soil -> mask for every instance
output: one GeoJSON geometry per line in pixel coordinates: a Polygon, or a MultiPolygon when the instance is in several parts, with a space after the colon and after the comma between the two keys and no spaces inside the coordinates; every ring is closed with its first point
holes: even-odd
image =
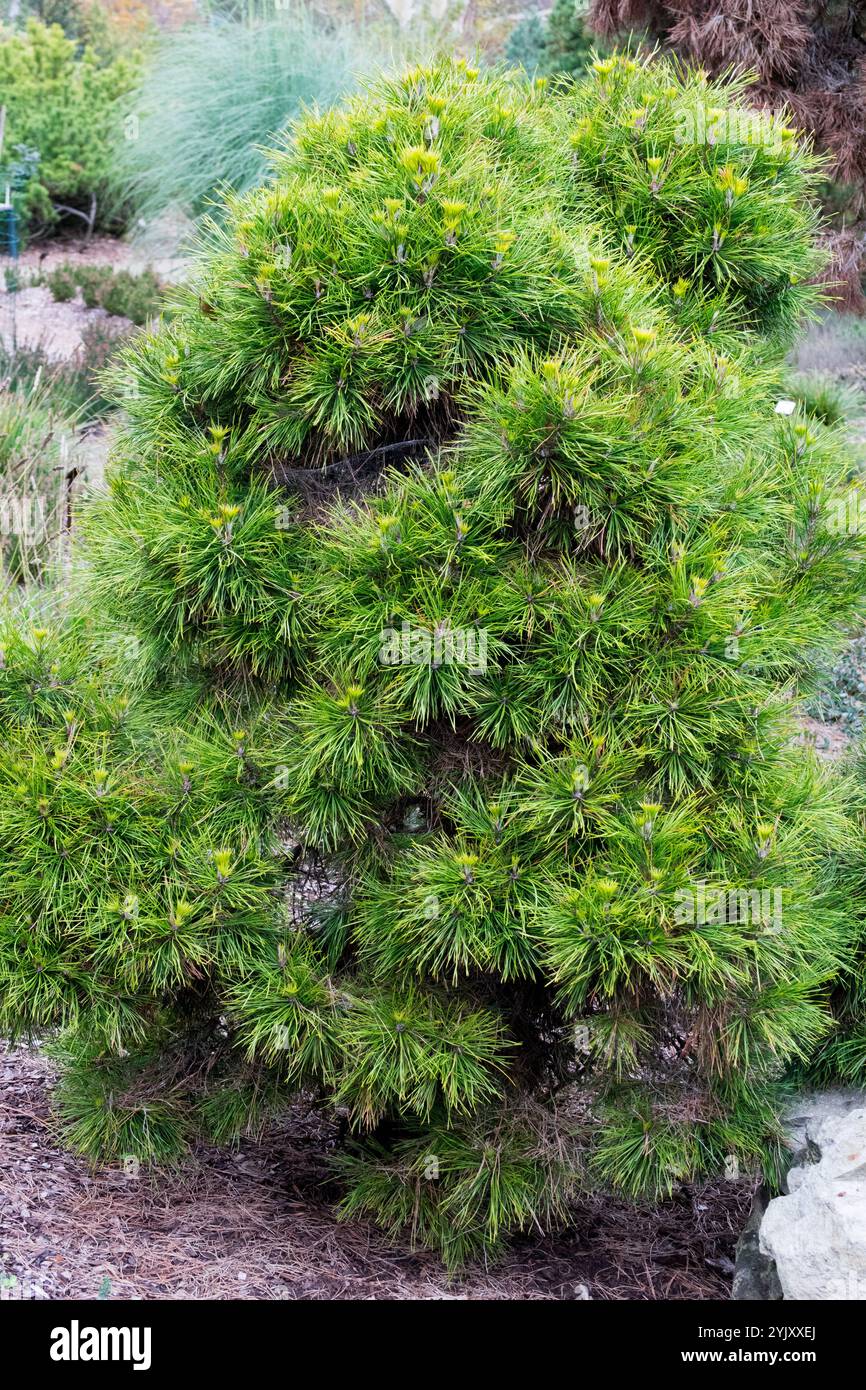
{"type": "Polygon", "coordinates": [[[262,1143],[243,1142],[234,1150],[200,1147],[186,1166],[177,1172],[127,1177],[120,1168],[93,1168],[61,1147],[50,1111],[51,1063],[36,1049],[0,1053],[0,1128],[3,1156],[0,1172],[0,1300],[94,1298],[159,1300],[234,1299],[269,1300],[728,1300],[735,1243],[748,1215],[754,1185],[743,1180],[688,1187],[656,1210],[602,1200],[577,1207],[567,1233],[519,1238],[495,1269],[475,1268],[450,1281],[433,1255],[390,1244],[377,1231],[360,1223],[340,1224],[333,1213],[337,1193],[328,1177],[327,1152],[334,1139],[332,1127],[303,1103],[262,1143]]]}
{"type": "Polygon", "coordinates": [[[846,754],[850,745],[850,736],[842,724],[837,722],[824,722],[803,715],[801,722],[809,743],[813,744],[818,754],[830,761],[841,760],[846,754]]]}

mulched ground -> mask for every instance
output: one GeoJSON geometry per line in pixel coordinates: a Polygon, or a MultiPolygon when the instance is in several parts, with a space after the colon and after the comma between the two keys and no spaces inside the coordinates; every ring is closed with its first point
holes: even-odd
{"type": "Polygon", "coordinates": [[[336,1222],[323,1152],[322,1120],[299,1110],[285,1128],[260,1145],[244,1143],[234,1152],[203,1147],[180,1173],[130,1179],[116,1169],[94,1169],[59,1146],[50,1113],[51,1064],[36,1051],[0,1052],[0,1298],[215,1299],[473,1299],[723,1300],[729,1298],[735,1242],[748,1214],[752,1190],[747,1184],[723,1182],[687,1190],[654,1212],[606,1201],[576,1208],[572,1228],[556,1236],[519,1239],[503,1262],[450,1282],[434,1257],[390,1246],[374,1228],[336,1222]]]}

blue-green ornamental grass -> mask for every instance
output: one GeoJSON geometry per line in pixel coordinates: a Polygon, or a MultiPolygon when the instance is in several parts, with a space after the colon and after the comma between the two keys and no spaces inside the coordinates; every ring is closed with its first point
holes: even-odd
{"type": "Polygon", "coordinates": [[[658,60],[607,57],[563,91],[448,59],[375,82],[341,108],[298,121],[263,186],[229,202],[194,275],[158,328],[132,341],[116,380],[126,414],[105,491],[85,509],[73,596],[53,622],[9,625],[0,677],[4,743],[0,805],[0,1022],[10,1037],[58,1033],[60,1108],[75,1147],[108,1160],[178,1158],[202,1132],[223,1140],[258,1130],[303,1087],[348,1119],[342,1211],[439,1250],[450,1266],[496,1251],[509,1233],[567,1219],[569,1195],[590,1188],[661,1198],[684,1180],[738,1170],[778,1174],[782,1145],[777,1108],[787,1066],[806,1062],[832,1033],[831,993],[857,951],[834,854],[849,836],[848,807],[828,770],[795,739],[797,689],[817,654],[831,652],[864,602],[866,551],[861,537],[832,524],[851,466],[836,426],[776,411],[786,346],[814,302],[817,161],[782,117],[755,140],[681,143],[698,110],[739,110],[740,92],[658,60]]]}
{"type": "Polygon", "coordinates": [[[194,218],[208,211],[224,186],[241,192],[260,182],[268,167],[264,149],[304,107],[328,106],[356,86],[356,75],[372,66],[372,44],[353,24],[324,24],[297,3],[273,17],[194,25],[163,37],[150,50],[137,87],[127,98],[125,121],[117,126],[112,169],[119,201],[126,206],[131,226],[179,209],[194,218]]]}

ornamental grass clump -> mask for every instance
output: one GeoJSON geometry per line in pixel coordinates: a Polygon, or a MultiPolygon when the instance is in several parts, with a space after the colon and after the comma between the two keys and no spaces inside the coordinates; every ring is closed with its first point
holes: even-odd
{"type": "Polygon", "coordinates": [[[73,1143],[90,1154],[167,1160],[202,1132],[223,1139],[258,1130],[301,1089],[333,1108],[347,1134],[337,1160],[345,1194],[341,1210],[438,1249],[451,1266],[498,1249],[507,1234],[566,1219],[571,1195],[592,1188],[660,1198],[686,1179],[779,1166],[778,1098],[787,1065],[808,1058],[831,1031],[830,990],[856,948],[833,864],[847,824],[829,772],[796,739],[796,688],[862,605],[866,552],[860,535],[834,524],[849,465],[835,427],[775,410],[784,341],[812,301],[815,160],[798,139],[679,147],[675,108],[740,99],[664,62],[609,58],[567,91],[446,60],[378,81],[340,109],[300,120],[262,188],[229,203],[189,284],[159,327],[130,344],[117,380],[126,413],[106,491],[87,507],[74,602],[54,628],[11,632],[0,677],[0,704],[7,730],[0,809],[0,1022],[11,1036],[57,1032],[64,1068],[59,1101],[73,1143]]]}

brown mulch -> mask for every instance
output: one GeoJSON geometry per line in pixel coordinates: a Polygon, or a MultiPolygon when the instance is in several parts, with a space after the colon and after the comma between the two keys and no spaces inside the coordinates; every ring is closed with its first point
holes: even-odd
{"type": "Polygon", "coordinates": [[[328,1137],[315,1113],[301,1111],[262,1144],[243,1143],[234,1151],[201,1147],[181,1172],[128,1178],[117,1168],[94,1169],[59,1146],[50,1112],[51,1064],[35,1050],[0,1053],[0,1299],[41,1298],[325,1300],[486,1299],[720,1300],[729,1298],[734,1244],[748,1212],[752,1192],[749,1184],[722,1182],[686,1190],[654,1212],[607,1201],[577,1207],[570,1230],[550,1236],[518,1239],[502,1262],[489,1270],[479,1267],[450,1282],[434,1256],[391,1245],[372,1227],[337,1223],[324,1153],[328,1137]]]}

